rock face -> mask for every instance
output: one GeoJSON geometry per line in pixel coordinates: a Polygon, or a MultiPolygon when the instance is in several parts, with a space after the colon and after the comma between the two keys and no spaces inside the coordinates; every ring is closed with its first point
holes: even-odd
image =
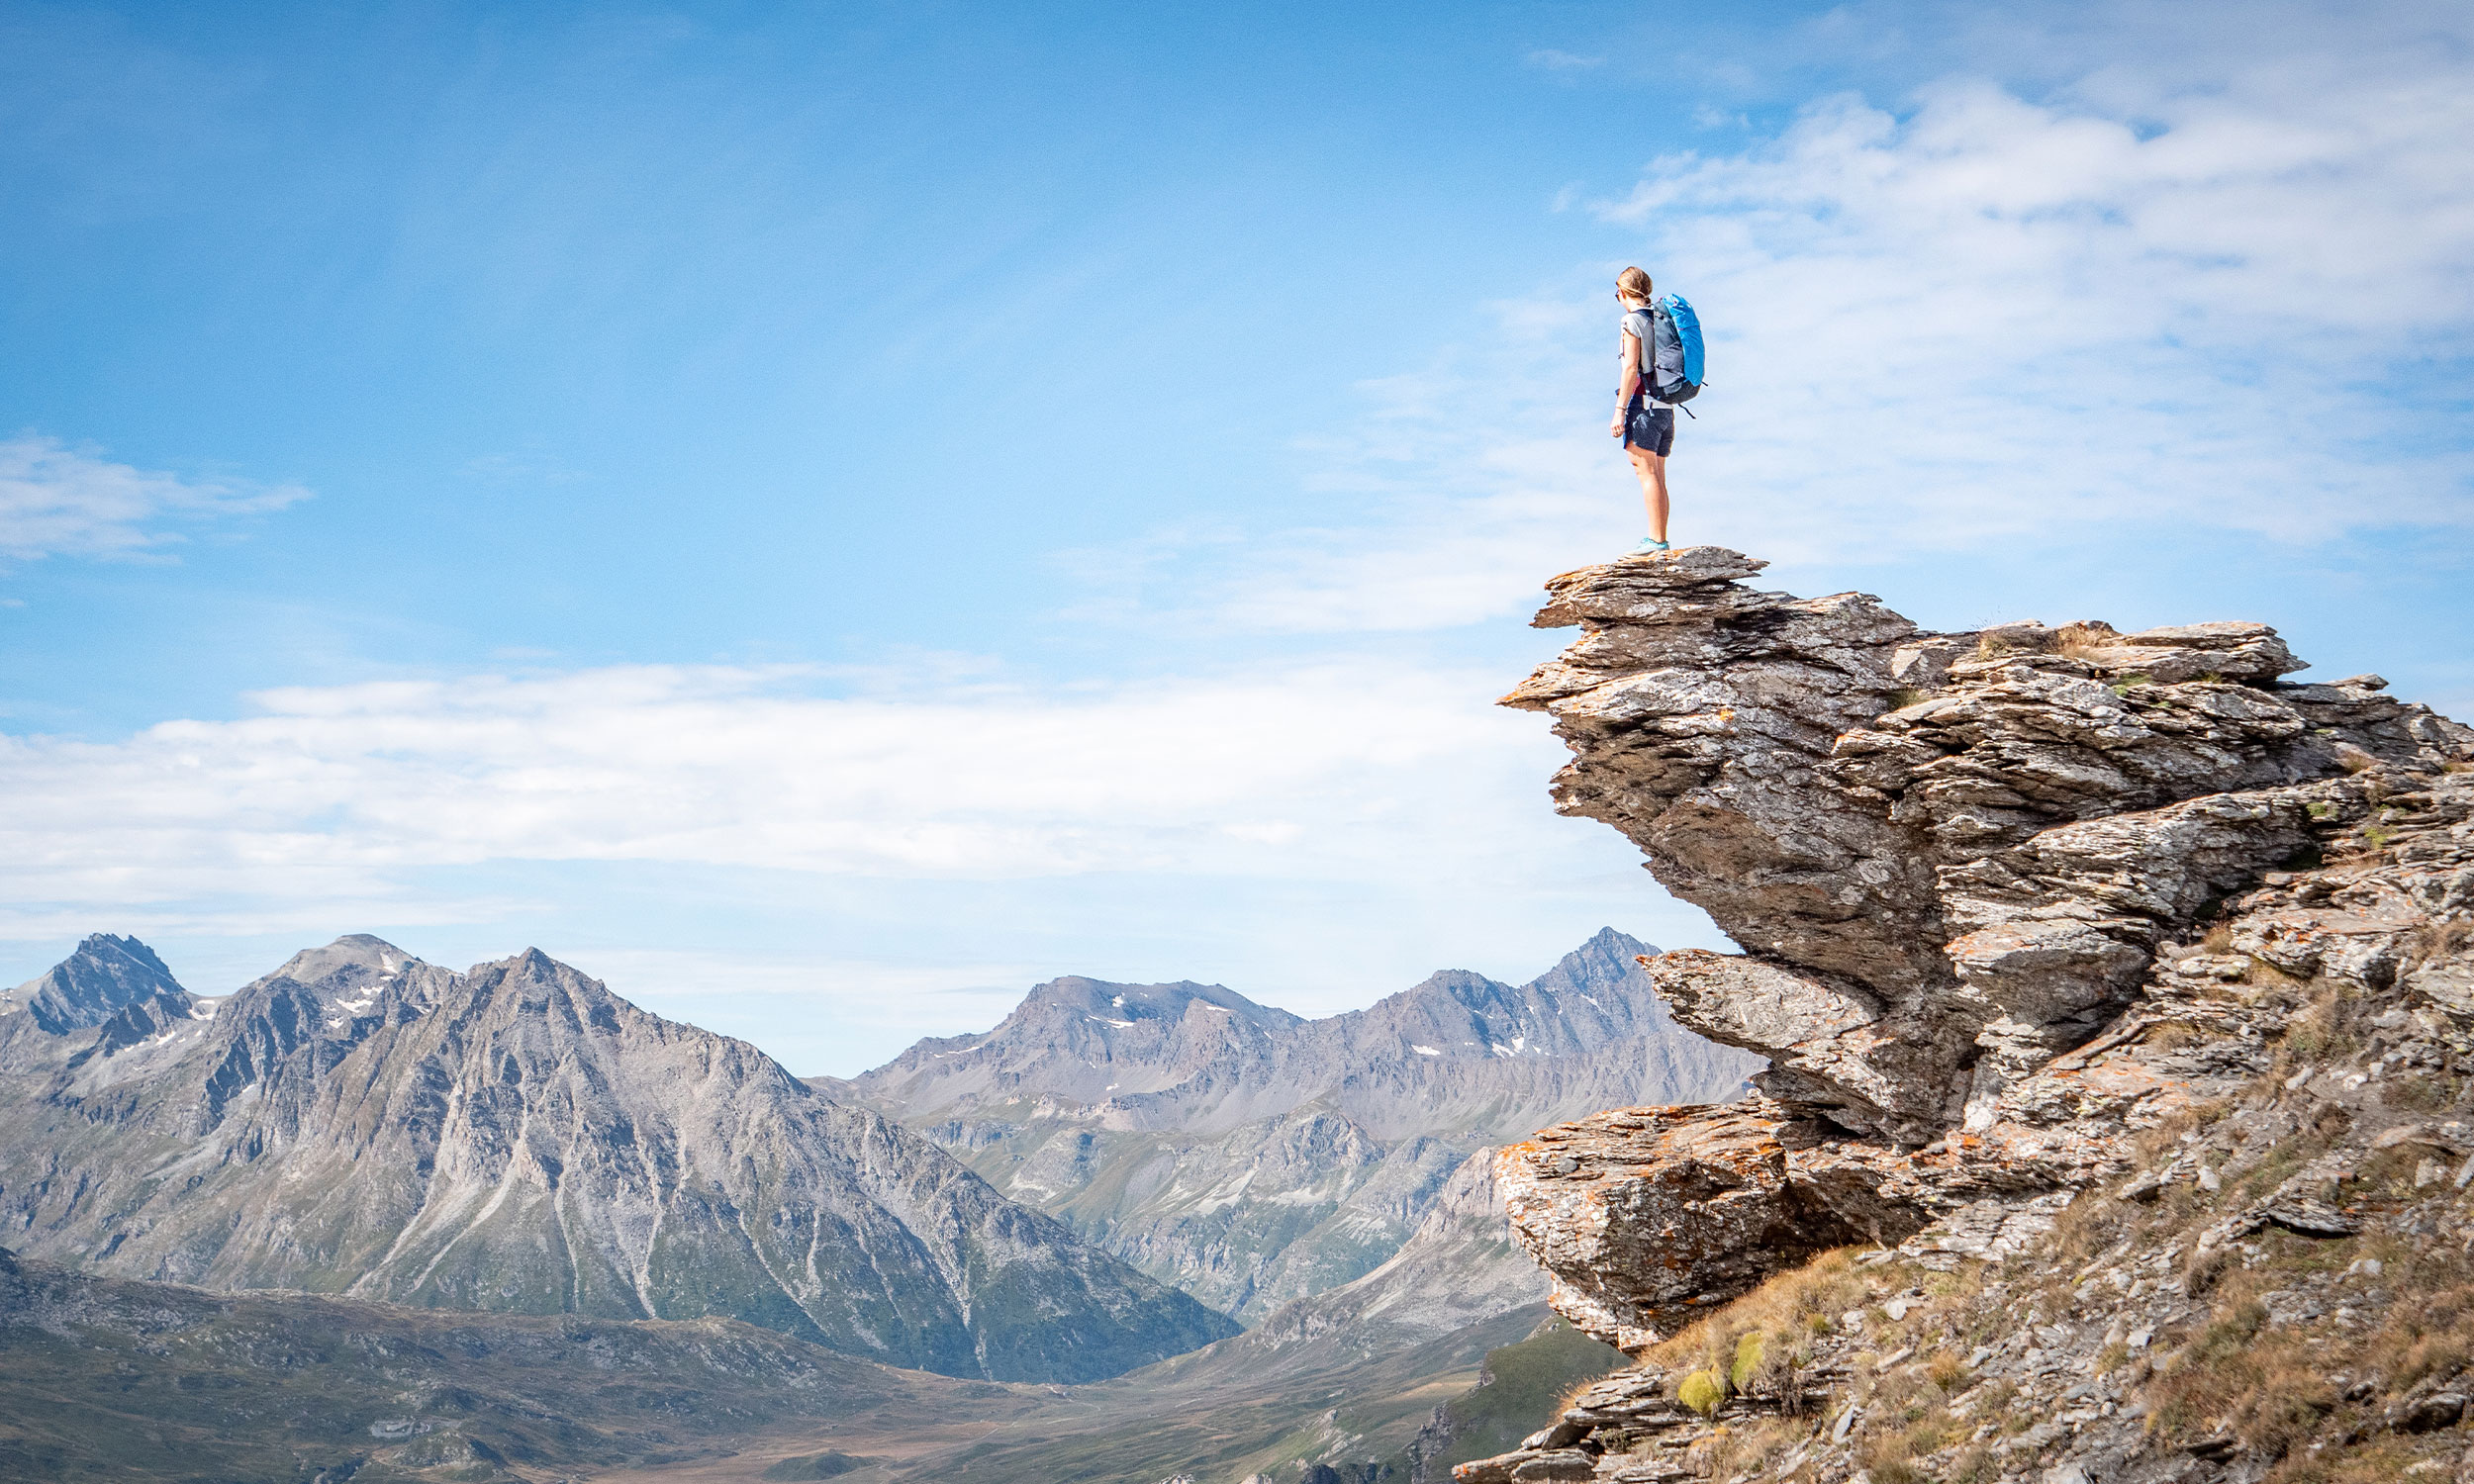
{"type": "Polygon", "coordinates": [[[1350,1342],[1371,1352],[1461,1331],[1546,1300],[1551,1283],[1512,1239],[1489,1158],[1472,1158],[1461,1164],[1430,1203],[1407,1240],[1379,1266],[1352,1281],[1271,1311],[1251,1328],[1248,1339],[1271,1349],[1295,1339],[1328,1333],[1348,1335],[1350,1342]]]}
{"type": "MultiPolygon", "coordinates": [[[[1675,1027],[1635,961],[1647,947],[1609,928],[1523,986],[1451,971],[1361,1010],[1312,1022],[1214,985],[1127,985],[1071,977],[1041,985],[989,1034],[924,1041],[885,1067],[825,1090],[879,1107],[942,1143],[1009,1195],[1060,1217],[1115,1255],[1251,1323],[1289,1301],[1347,1284],[1388,1261],[1424,1221],[1467,1159],[1502,1141],[1615,1103],[1732,1096],[1759,1061],[1675,1027]]],[[[1473,1294],[1534,1281],[1517,1271],[1462,1275],[1473,1294]]]]}
{"type": "Polygon", "coordinates": [[[47,1033],[57,1035],[102,1024],[129,1005],[163,995],[182,996],[182,987],[152,952],[137,939],[98,934],[86,938],[72,955],[45,974],[0,995],[0,1016],[22,1011],[47,1033]]]}
{"type": "Polygon", "coordinates": [[[1558,1281],[1558,1308],[1602,1339],[1634,1349],[1803,1253],[1856,1239],[1902,1240],[1932,1221],[1974,1209],[1977,1228],[2043,1193],[2082,1188],[2123,1168],[2126,1135],[2262,1074],[2298,1005],[2293,984],[2340,984],[2392,998],[2401,1015],[2474,1014],[2461,923],[2474,911],[2474,730],[2384,695],[2377,676],[2307,686],[2279,679],[2302,668],[2269,627],[2222,622],[2123,634],[2100,622],[1930,634],[1862,594],[1803,600],[1745,587],[1760,562],[1709,546],[1584,569],[1554,580],[1540,626],[1580,625],[1582,635],[1504,699],[1548,714],[1574,756],[1553,785],[1560,810],[1608,822],[1640,845],[1662,883],[1709,912],[1745,954],[1673,953],[1643,961],[1683,1026],[1770,1059],[1754,1099],[1728,1107],[1637,1110],[1574,1122],[1504,1151],[1499,1169],[1516,1232],[1558,1281]]]}
{"type": "MultiPolygon", "coordinates": [[[[1083,1244],[1059,1223],[1006,1200],[938,1148],[878,1113],[822,1097],[746,1044],[654,1017],[536,951],[455,974],[371,938],[354,936],[305,954],[224,1000],[198,1000],[171,984],[82,1029],[53,1033],[32,1015],[0,1017],[0,1230],[19,1251],[109,1274],[229,1289],[293,1288],[430,1307],[621,1318],[737,1318],[858,1354],[954,1375],[1072,1381],[1112,1374],[1233,1333],[1229,1321],[1083,1244]]],[[[52,981],[95,983],[74,959],[52,981]]],[[[128,962],[157,968],[150,954],[122,942],[128,962]]]]}

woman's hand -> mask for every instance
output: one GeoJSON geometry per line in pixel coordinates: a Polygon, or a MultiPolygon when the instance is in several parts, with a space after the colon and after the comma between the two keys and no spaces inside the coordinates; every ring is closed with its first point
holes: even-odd
{"type": "Polygon", "coordinates": [[[1613,417],[1610,423],[1610,435],[1619,438],[1623,437],[1625,430],[1623,412],[1619,411],[1613,417]]]}

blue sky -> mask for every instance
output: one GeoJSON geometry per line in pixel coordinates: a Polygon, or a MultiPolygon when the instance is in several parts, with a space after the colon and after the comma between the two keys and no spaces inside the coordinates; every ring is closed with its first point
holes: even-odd
{"type": "Polygon", "coordinates": [[[2401,694],[2474,713],[2465,573],[2474,265],[2474,32],[2460,6],[2200,6],[1266,7],[0,6],[0,982],[29,976],[88,930],[139,932],[201,990],[229,989],[301,944],[363,929],[454,966],[537,943],[655,1008],[753,1038],[803,1070],[855,1071],[918,1035],[982,1027],[1041,976],[1204,977],[1305,1012],[1358,1005],[1445,966],[1526,977],[1604,922],[1670,944],[1717,941],[1601,827],[1554,817],[1543,790],[1561,753],[1536,720],[1487,705],[1559,640],[1524,626],[1539,580],[1633,540],[1637,506],[1606,438],[1612,271],[1634,261],[1693,298],[1713,333],[1711,384],[1676,453],[1677,534],[1767,555],[1780,587],[1872,590],[1921,621],[2266,619],[2331,677],[2377,667],[2401,694]]]}

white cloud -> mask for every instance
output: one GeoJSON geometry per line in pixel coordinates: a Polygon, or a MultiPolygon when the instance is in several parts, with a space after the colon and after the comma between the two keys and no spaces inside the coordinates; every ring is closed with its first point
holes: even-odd
{"type": "Polygon", "coordinates": [[[1487,705],[1505,677],[1329,665],[1271,674],[1037,694],[984,685],[886,697],[814,696],[798,670],[625,667],[525,679],[487,677],[264,692],[243,720],[162,722],[121,742],[0,736],[0,790],[14,802],[0,828],[0,885],[20,926],[50,926],[87,909],[179,916],[204,901],[239,899],[244,919],[384,920],[435,917],[421,873],[500,862],[654,862],[892,879],[1021,880],[1105,872],[1373,880],[1415,860],[1421,872],[1484,874],[1556,822],[1538,799],[1561,749],[1529,720],[1487,705]]]}
{"type": "Polygon", "coordinates": [[[46,436],[23,434],[0,441],[0,558],[32,560],[50,555],[125,557],[151,555],[184,539],[172,524],[277,509],[308,497],[308,491],[292,485],[262,486],[230,481],[194,480],[114,463],[46,436]]]}
{"type": "Polygon", "coordinates": [[[2234,530],[2304,542],[2379,527],[2474,524],[2474,458],[2442,384],[2474,355],[2474,177],[2461,164],[2474,125],[2474,37],[2464,18],[2393,9],[2381,20],[2279,11],[2280,47],[2177,53],[2119,27],[2095,27],[2107,60],[2040,102],[1981,77],[1949,77],[1890,109],[1852,95],[1818,101],[1774,137],[1740,152],[1658,159],[1631,191],[1592,208],[1634,245],[1527,301],[1489,307],[1493,332],[1435,366],[1376,387],[1365,422],[1326,445],[1332,493],[1355,500],[1358,521],[1281,534],[1199,590],[1216,619],[1272,630],[1431,628],[1516,613],[1534,601],[1538,575],[1622,550],[1639,531],[1638,497],[1605,428],[1615,366],[1611,276],[1628,259],[1693,300],[1711,333],[1710,387],[1680,427],[1673,467],[1678,540],[1716,540],[1783,560],[1865,559],[2111,530],[2234,530]]]}
{"type": "Polygon", "coordinates": [[[1527,52],[1525,60],[1531,65],[1550,70],[1564,71],[1592,69],[1604,65],[1605,56],[1582,55],[1556,48],[1538,48],[1527,52]]]}

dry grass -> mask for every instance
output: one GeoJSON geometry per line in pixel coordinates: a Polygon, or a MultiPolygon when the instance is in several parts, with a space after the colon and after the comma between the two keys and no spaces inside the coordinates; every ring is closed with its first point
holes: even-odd
{"type": "Polygon", "coordinates": [[[1770,1416],[1719,1429],[1707,1442],[1702,1457],[1710,1477],[1727,1478],[1738,1474],[1758,1472],[1771,1459],[1791,1448],[1808,1431],[1803,1423],[1770,1416]]]}
{"type": "Polygon", "coordinates": [[[2474,921],[2460,918],[2438,923],[2426,924],[2417,931],[2413,965],[2420,966],[2474,951],[2474,921]]]}
{"type": "Polygon", "coordinates": [[[1859,1459],[1876,1481],[1900,1479],[1919,1480],[1934,1478],[1917,1463],[1963,1439],[1973,1426],[1951,1416],[1948,1409],[1949,1393],[1928,1375],[1916,1373],[1917,1367],[1902,1367],[1878,1379],[1869,1396],[1867,1433],[1858,1447],[1859,1459]]]}
{"type": "Polygon", "coordinates": [[[2244,969],[2243,982],[2258,988],[2291,994],[2297,997],[2308,990],[2311,981],[2286,972],[2261,959],[2252,958],[2244,969]]]}
{"type": "Polygon", "coordinates": [[[1642,1354],[1643,1364],[1662,1368],[1676,1377],[1678,1395],[1689,1384],[1697,1397],[1747,1392],[1777,1397],[1791,1414],[1801,1412],[1804,1400],[1798,1374],[1811,1357],[1810,1339],[1834,1332],[1838,1315],[1866,1305],[1880,1276],[1856,1269],[1853,1259],[1865,1249],[1850,1248],[1826,1252],[1803,1267],[1779,1275],[1699,1320],[1642,1354]]]}
{"type": "Polygon", "coordinates": [[[2420,1112],[2434,1113],[2455,1109],[2465,1102],[2470,1088],[2474,1090],[2474,1079],[2443,1073],[2420,1073],[2397,1078],[2389,1083],[2383,1094],[2383,1101],[2392,1106],[2420,1112]]]}
{"type": "Polygon", "coordinates": [[[2156,1051],[2168,1051],[2178,1049],[2206,1039],[2195,1026],[2181,1020],[2165,1020],[2150,1027],[2141,1038],[2144,1045],[2156,1051]]]}
{"type": "MultiPolygon", "coordinates": [[[[2231,1435],[2265,1463],[2277,1484],[2370,1484],[2461,1441],[2387,1434],[2379,1413],[2408,1388],[2474,1368],[2474,1260],[2460,1244],[2377,1235],[2322,1241],[2271,1228],[2197,1256],[2193,1237],[2222,1212],[2272,1190],[2346,1134],[2350,1116],[2331,1104],[2213,1196],[2180,1182],[2144,1206],[2089,1192],[2062,1210],[2036,1268],[2007,1267],[2000,1303],[1977,1303],[1984,1269],[1935,1274],[1895,1260],[1856,1266],[1862,1249],[1844,1249],[1766,1283],[1654,1348],[1645,1358],[1671,1371],[1731,1372],[1748,1390],[1784,1400],[1793,1396],[1814,1336],[1833,1332],[1842,1311],[1867,1309],[1866,1340],[1844,1398],[1865,1408],[1852,1444],[1874,1484],[1990,1484],[2014,1456],[1969,1439],[1989,1423],[2016,1437],[2045,1415],[2007,1378],[1977,1386],[1962,1357],[1968,1347],[2082,1309],[2074,1291],[2122,1260],[2178,1249],[2195,1317],[2156,1335],[2147,1350],[2108,1344],[2094,1367],[2144,1401],[2154,1447],[2164,1451],[2231,1435]],[[2302,1287],[2331,1307],[2379,1286],[2390,1294],[2372,1327],[2269,1324],[2268,1295],[2302,1287]],[[1928,1301],[1894,1324],[1870,1306],[1883,1296],[1922,1285],[1928,1301]],[[1916,1359],[1880,1373],[1876,1357],[1913,1346],[1916,1359]],[[2345,1401],[2345,1387],[2369,1377],[2379,1388],[2364,1402],[2345,1401]],[[2345,1274],[2366,1255],[2383,1263],[2377,1278],[2345,1274]],[[1964,1417],[1949,1409],[1964,1396],[1964,1417]]],[[[1754,1472],[1810,1435],[1814,1420],[1783,1415],[1729,1429],[1694,1459],[1714,1479],[1754,1472]]],[[[2140,1160],[2150,1165],[2171,1158],[2241,1106],[2261,1107],[2280,1096],[2280,1069],[2235,1099],[2188,1107],[2139,1136],[2140,1160]]],[[[2427,1153],[2411,1144],[2360,1158],[2343,1183],[2312,1194],[2379,1209],[2416,1196],[2411,1176],[2427,1153]]],[[[2325,1048],[2345,1043],[2356,1006],[2332,985],[2317,984],[2288,1041],[2325,1048]]]]}
{"type": "Polygon", "coordinates": [[[2270,1282],[2258,1273],[2237,1268],[2225,1272],[2205,1326],[2172,1359],[2170,1370],[2150,1387],[2151,1428],[2168,1442],[2185,1444],[2232,1432],[2271,1457],[2284,1454],[2337,1405],[2337,1396],[2325,1377],[2322,1352],[2297,1335],[2267,1327],[2267,1311],[2257,1298],[2270,1282]]]}
{"type": "Polygon", "coordinates": [[[2329,984],[2313,996],[2305,1010],[2289,1022],[2283,1044],[2287,1062],[2320,1060],[2340,1054],[2352,1046],[2352,1038],[2348,1028],[2347,999],[2340,987],[2329,984]]]}
{"type": "MultiPolygon", "coordinates": [[[[2394,1438],[2376,1438],[2326,1458],[2307,1453],[2291,1454],[2265,1476],[2267,1484],[2394,1484],[2417,1459],[2414,1444],[2394,1438]]],[[[2452,1475],[2441,1473],[2425,1476],[2442,1484],[2452,1475]]]]}
{"type": "Polygon", "coordinates": [[[2246,1202],[2261,1198],[2299,1170],[2303,1164],[2326,1148],[2327,1139],[2298,1136],[2281,1141],[2261,1161],[2236,1179],[2229,1191],[2234,1200],[2246,1202]]]}
{"type": "Polygon", "coordinates": [[[2085,620],[2066,624],[2053,631],[2055,652],[2067,658],[2084,659],[2094,652],[2118,646],[2122,637],[2118,630],[2100,620],[2085,620]]]}
{"type": "Polygon", "coordinates": [[[2270,1259],[2251,1269],[2228,1273],[2204,1327],[2177,1354],[2168,1373],[2150,1391],[2154,1431],[2167,1441],[2183,1443],[2231,1433],[2263,1457],[2299,1460],[2271,1476],[2285,1481],[2385,1478],[2359,1449],[2323,1459],[2306,1454],[2305,1445],[2315,1439],[2336,1440],[2361,1428],[2388,1399],[2432,1374],[2455,1375],[2474,1360],[2474,1283],[2464,1282],[2461,1262],[2420,1260],[2399,1245],[2382,1245],[2387,1281],[2397,1293],[2382,1328],[2366,1337],[2269,1328],[2259,1294],[2291,1283],[2304,1269],[2331,1267],[2337,1256],[2360,1252],[2360,1245],[2281,1237],[2270,1259]],[[2375,1374],[2382,1386],[2366,1405],[2344,1402],[2331,1376],[2375,1374]]]}
{"type": "Polygon", "coordinates": [[[2392,1358],[2394,1388],[2403,1389],[2437,1371],[2462,1369],[2474,1362],[2474,1283],[2458,1282],[2425,1292],[2414,1303],[2395,1305],[2373,1345],[2392,1358]]]}
{"type": "MultiPolygon", "coordinates": [[[[2314,1239],[2270,1229],[2248,1243],[2228,1245],[2192,1262],[2185,1275],[2191,1296],[2207,1303],[2203,1318],[2158,1340],[2160,1375],[2146,1386],[2151,1432],[2168,1447],[2232,1434],[2265,1459],[2283,1460],[2269,1477],[2287,1484],[2345,1484],[2392,1477],[2417,1455],[2413,1446],[2372,1430],[2379,1407],[2426,1376],[2454,1375],[2474,1362],[2474,1278],[2462,1248],[2448,1243],[2422,1253],[2401,1238],[2314,1239]],[[2391,1294],[2380,1328],[2371,1332],[2269,1325],[2265,1294],[2306,1284],[2332,1302],[2329,1281],[2365,1255],[2384,1264],[2377,1282],[2391,1294]],[[2380,1388],[2367,1403],[2347,1403],[2340,1393],[2346,1376],[2377,1378],[2380,1388]]],[[[2226,1200],[2246,1201],[2274,1187],[2329,1146],[2346,1123],[2341,1111],[2328,1110],[2313,1124],[2290,1136],[2229,1190],[2226,1200]]],[[[2379,1201],[2409,1197],[2420,1151],[2405,1145],[2362,1159],[2342,1198],[2379,1201]]],[[[2148,1252],[2188,1238],[2207,1212],[2175,1213],[2167,1201],[2135,1213],[2111,1201],[2099,1203],[2123,1214],[2135,1249],[2148,1252]]],[[[2175,1131],[2156,1132],[2150,1158],[2163,1155],[2175,1131]]],[[[2109,1348],[2107,1366],[2138,1362],[2109,1348]]]]}

